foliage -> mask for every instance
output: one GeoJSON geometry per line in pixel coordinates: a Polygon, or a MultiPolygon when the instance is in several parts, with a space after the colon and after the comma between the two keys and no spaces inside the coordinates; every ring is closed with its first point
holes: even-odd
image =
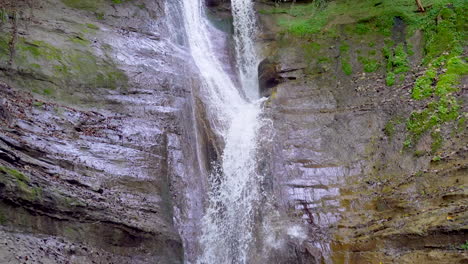
{"type": "Polygon", "coordinates": [[[380,65],[376,59],[363,57],[364,56],[359,56],[358,59],[358,61],[362,63],[364,67],[364,71],[367,72],[375,72],[380,66],[380,65]]]}
{"type": "Polygon", "coordinates": [[[386,67],[387,71],[386,84],[390,86],[394,85],[396,80],[397,75],[409,71],[409,65],[408,56],[403,45],[404,44],[399,44],[393,49],[386,46],[383,48],[382,52],[384,56],[387,60],[387,64],[386,67]]]}
{"type": "Polygon", "coordinates": [[[461,249],[464,250],[468,250],[468,239],[465,243],[460,246],[461,249]]]}

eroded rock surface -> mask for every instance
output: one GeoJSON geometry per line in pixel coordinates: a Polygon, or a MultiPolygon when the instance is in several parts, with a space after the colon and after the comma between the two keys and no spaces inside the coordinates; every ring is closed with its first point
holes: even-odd
{"type": "MultiPolygon", "coordinates": [[[[32,2],[32,6],[23,10],[17,21],[17,35],[13,55],[8,47],[14,30],[12,20],[2,23],[0,37],[0,101],[0,212],[1,238],[0,263],[10,263],[40,261],[47,263],[183,263],[182,241],[175,226],[173,207],[185,202],[172,196],[184,192],[183,177],[196,167],[191,99],[191,87],[197,83],[192,77],[188,55],[174,40],[179,32],[170,28],[164,1],[89,1],[49,0],[32,2]]],[[[183,217],[186,212],[178,212],[176,217],[183,217]]]]}
{"type": "MultiPolygon", "coordinates": [[[[419,67],[423,53],[421,32],[417,32],[408,42],[415,48],[409,59],[413,69],[398,85],[388,86],[385,82],[385,67],[381,67],[373,72],[365,72],[362,56],[369,56],[385,66],[385,60],[380,51],[385,45],[383,38],[376,33],[354,34],[348,29],[354,27],[356,21],[341,21],[334,34],[303,38],[286,33],[277,24],[290,18],[281,12],[269,12],[274,4],[258,4],[262,29],[261,40],[265,56],[276,63],[282,81],[272,89],[267,111],[273,122],[274,137],[266,153],[270,158],[266,175],[271,187],[271,197],[275,197],[273,204],[285,215],[281,221],[272,222],[272,229],[297,223],[306,229],[307,238],[298,239],[285,227],[290,246],[278,251],[270,257],[281,263],[321,263],[325,258],[332,263],[464,263],[468,258],[468,254],[460,248],[468,238],[467,227],[467,140],[466,128],[460,128],[454,123],[441,128],[444,142],[435,161],[430,155],[433,139],[427,134],[412,151],[403,148],[405,137],[405,119],[412,110],[424,108],[421,102],[411,99],[411,89],[416,78],[422,74],[419,67]],[[353,72],[346,72],[345,62],[353,72]],[[304,255],[310,258],[304,262],[304,255]]],[[[466,114],[466,78],[456,96],[463,103],[461,112],[466,114]]],[[[401,36],[403,28],[394,28],[392,36],[396,46],[405,41],[401,36]]]]}

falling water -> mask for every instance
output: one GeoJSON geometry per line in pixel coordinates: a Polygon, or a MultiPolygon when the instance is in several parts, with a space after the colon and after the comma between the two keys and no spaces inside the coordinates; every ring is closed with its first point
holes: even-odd
{"type": "Polygon", "coordinates": [[[252,0],[236,0],[232,1],[231,0],[235,33],[234,35],[236,51],[236,55],[242,87],[244,87],[244,91],[248,99],[252,100],[256,100],[259,96],[257,67],[258,65],[258,59],[255,48],[254,41],[254,37],[256,33],[256,20],[252,0]]]}
{"type": "Polygon", "coordinates": [[[230,263],[247,263],[249,250],[253,242],[253,230],[255,209],[260,197],[260,184],[261,178],[256,171],[256,160],[257,134],[260,124],[261,101],[258,97],[257,60],[252,38],[255,25],[251,0],[232,0],[238,68],[240,73],[241,87],[236,87],[235,83],[224,69],[216,54],[216,49],[211,41],[214,30],[207,21],[202,0],[183,0],[186,31],[191,53],[203,79],[203,85],[201,92],[207,98],[204,102],[207,106],[212,125],[215,131],[223,140],[225,144],[218,170],[210,175],[210,190],[208,196],[209,204],[202,222],[202,233],[201,237],[202,253],[198,260],[199,264],[230,263]],[[241,94],[246,94],[248,101],[241,94]]]}

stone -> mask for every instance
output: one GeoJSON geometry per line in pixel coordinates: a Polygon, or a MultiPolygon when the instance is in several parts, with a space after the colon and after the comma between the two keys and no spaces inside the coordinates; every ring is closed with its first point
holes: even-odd
{"type": "Polygon", "coordinates": [[[272,92],[272,89],[277,86],[280,82],[280,77],[277,71],[277,66],[274,62],[267,58],[268,59],[265,59],[260,63],[258,67],[259,83],[260,95],[266,97],[270,96],[272,92]]]}

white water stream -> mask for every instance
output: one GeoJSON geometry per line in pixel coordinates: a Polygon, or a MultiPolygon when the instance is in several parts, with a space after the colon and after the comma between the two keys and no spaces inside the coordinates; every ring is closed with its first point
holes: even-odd
{"type": "Polygon", "coordinates": [[[257,173],[256,155],[257,145],[257,133],[260,127],[261,101],[258,96],[258,83],[257,68],[258,62],[252,38],[255,33],[255,19],[251,0],[231,0],[233,9],[237,63],[242,87],[238,87],[225,70],[216,53],[216,48],[211,41],[214,30],[206,18],[203,0],[183,0],[184,22],[191,53],[203,79],[202,93],[208,98],[204,101],[207,108],[209,117],[216,119],[212,126],[216,133],[223,138],[225,144],[218,171],[210,176],[210,191],[208,195],[209,204],[202,221],[201,242],[202,252],[197,262],[201,264],[211,264],[248,263],[249,250],[254,240],[253,230],[256,207],[261,196],[260,183],[262,179],[257,173]]]}

